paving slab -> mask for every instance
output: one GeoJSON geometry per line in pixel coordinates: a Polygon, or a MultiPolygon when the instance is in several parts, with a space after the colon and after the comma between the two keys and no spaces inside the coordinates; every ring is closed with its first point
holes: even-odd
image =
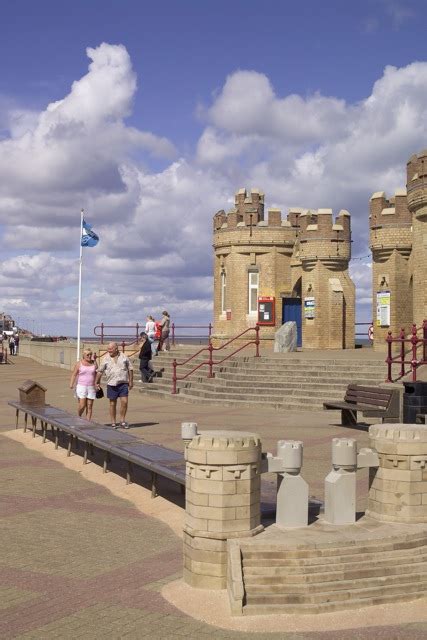
{"type": "MultiPolygon", "coordinates": [[[[199,593],[196,611],[187,611],[189,596],[185,593],[186,606],[169,597],[167,590],[181,588],[182,544],[180,537],[180,495],[178,489],[169,488],[171,501],[160,498],[152,501],[143,481],[126,487],[120,472],[104,474],[97,463],[83,466],[79,454],[67,459],[65,450],[54,451],[53,444],[15,430],[15,411],[5,403],[17,397],[17,388],[25,379],[35,379],[47,388],[47,401],[52,405],[76,412],[76,402],[68,385],[69,371],[42,366],[18,355],[9,365],[0,365],[0,509],[1,513],[0,608],[0,638],[197,638],[232,639],[255,638],[355,640],[374,636],[380,640],[425,638],[427,626],[409,603],[382,610],[382,619],[377,607],[357,620],[355,612],[301,617],[278,616],[235,622],[216,600],[213,592],[199,593]],[[204,603],[214,603],[207,613],[204,603]]],[[[330,439],[337,436],[356,437],[362,447],[369,442],[365,431],[344,429],[338,425],[339,417],[327,412],[281,414],[275,411],[178,404],[171,399],[157,400],[132,392],[128,417],[133,426],[130,432],[147,441],[182,451],[180,424],[184,421],[197,421],[200,428],[249,430],[260,433],[265,450],[274,450],[278,438],[302,439],[305,445],[304,475],[314,496],[322,497],[324,477],[330,468],[330,439]]],[[[102,399],[95,404],[94,419],[108,424],[108,402],[102,399]]],[[[362,505],[367,480],[361,476],[359,484],[362,505]]]]}

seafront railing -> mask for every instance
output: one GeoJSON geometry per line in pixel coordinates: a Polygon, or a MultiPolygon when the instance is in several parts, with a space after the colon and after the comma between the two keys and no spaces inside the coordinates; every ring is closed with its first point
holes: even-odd
{"type": "MultiPolygon", "coordinates": [[[[140,332],[144,330],[145,324],[136,323],[133,325],[109,325],[102,323],[99,325],[95,326],[93,332],[96,339],[100,341],[100,345],[112,341],[124,343],[128,345],[138,341],[140,332]]],[[[211,322],[206,325],[193,325],[177,324],[172,322],[170,326],[170,342],[174,347],[177,340],[189,341],[194,340],[200,340],[206,343],[210,340],[212,333],[213,326],[211,322]],[[194,335],[193,330],[203,330],[202,334],[198,333],[194,335]],[[187,330],[191,330],[190,334],[187,330]]]]}
{"type": "Polygon", "coordinates": [[[413,324],[410,334],[407,336],[403,327],[398,336],[393,337],[392,333],[390,330],[386,339],[388,350],[388,354],[386,359],[387,367],[387,382],[393,382],[402,378],[406,375],[412,372],[412,380],[414,383],[417,379],[417,370],[419,366],[427,364],[427,320],[424,320],[420,328],[413,324]],[[400,365],[399,375],[394,380],[392,377],[392,366],[396,364],[400,365]],[[400,346],[398,355],[392,356],[393,344],[400,346]]]}

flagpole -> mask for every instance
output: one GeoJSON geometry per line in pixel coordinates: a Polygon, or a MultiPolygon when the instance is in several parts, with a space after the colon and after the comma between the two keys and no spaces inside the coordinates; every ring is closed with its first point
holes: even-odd
{"type": "Polygon", "coordinates": [[[77,361],[80,360],[80,351],[81,329],[81,305],[82,283],[82,249],[83,249],[82,245],[83,223],[84,211],[82,208],[81,212],[80,231],[79,246],[80,244],[79,269],[79,276],[78,299],[78,313],[77,336],[77,361]]]}

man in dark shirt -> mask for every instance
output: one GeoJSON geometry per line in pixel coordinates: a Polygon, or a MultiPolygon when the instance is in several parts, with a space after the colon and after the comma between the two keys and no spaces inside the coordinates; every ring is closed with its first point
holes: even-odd
{"type": "Polygon", "coordinates": [[[151,382],[154,376],[154,372],[149,365],[152,355],[151,344],[148,338],[148,336],[145,332],[141,332],[140,336],[142,341],[139,355],[140,363],[141,380],[144,382],[151,382]]]}

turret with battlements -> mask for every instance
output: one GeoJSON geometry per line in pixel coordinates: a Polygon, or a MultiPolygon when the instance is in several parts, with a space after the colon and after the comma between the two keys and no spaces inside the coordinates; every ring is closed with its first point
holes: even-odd
{"type": "Polygon", "coordinates": [[[385,340],[390,329],[394,334],[402,327],[408,330],[412,321],[412,291],[409,281],[408,261],[412,250],[412,216],[407,205],[407,195],[405,189],[398,189],[393,197],[387,198],[385,192],[375,192],[370,199],[370,246],[372,251],[373,263],[372,267],[373,289],[374,349],[385,350],[387,346],[385,340]]]}
{"type": "Polygon", "coordinates": [[[413,322],[421,327],[423,320],[427,318],[427,202],[427,149],[420,153],[412,156],[407,165],[407,197],[408,207],[413,217],[413,229],[412,270],[413,296],[413,322]]]}
{"type": "Polygon", "coordinates": [[[302,268],[302,296],[304,304],[303,335],[306,348],[329,349],[354,348],[355,297],[355,289],[348,272],[349,261],[351,256],[351,234],[350,213],[342,209],[334,220],[332,209],[319,209],[303,212],[299,217],[300,228],[299,239],[299,258],[302,268]],[[311,303],[307,307],[307,300],[311,303]]]}
{"type": "Polygon", "coordinates": [[[250,193],[241,188],[235,195],[235,206],[227,213],[223,210],[216,212],[213,221],[215,262],[214,267],[214,337],[219,344],[240,333],[257,322],[257,297],[274,297],[276,302],[276,323],[271,326],[263,326],[260,339],[272,342],[276,330],[286,318],[284,308],[286,300],[298,301],[304,348],[340,348],[354,346],[354,288],[348,276],[348,263],[350,256],[350,217],[347,211],[341,211],[334,222],[331,210],[321,209],[314,211],[293,207],[285,218],[277,207],[268,209],[266,220],[264,214],[264,194],[257,189],[252,189],[250,193]],[[301,318],[302,293],[307,278],[308,297],[313,298],[314,288],[319,292],[315,314],[301,318]],[[331,326],[332,311],[326,312],[326,298],[336,316],[336,302],[340,296],[344,305],[338,322],[340,329],[336,333],[336,322],[331,326]],[[330,293],[326,294],[321,283],[320,270],[327,279],[330,293]]]}
{"type": "Polygon", "coordinates": [[[427,150],[418,154],[414,154],[407,163],[407,189],[398,189],[393,197],[387,198],[384,192],[375,192],[370,199],[370,243],[373,260],[373,295],[374,349],[379,350],[386,350],[387,346],[385,340],[389,331],[395,336],[403,327],[407,333],[414,322],[419,327],[427,316],[427,204],[427,150]]]}

